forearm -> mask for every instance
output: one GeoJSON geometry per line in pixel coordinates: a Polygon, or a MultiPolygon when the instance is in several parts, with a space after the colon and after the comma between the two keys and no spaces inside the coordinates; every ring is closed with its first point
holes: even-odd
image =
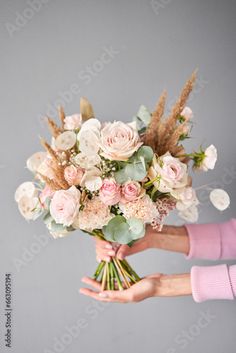
{"type": "Polygon", "coordinates": [[[153,230],[151,226],[150,225],[147,229],[148,234],[149,232],[150,240],[150,247],[175,252],[183,253],[187,255],[189,252],[190,247],[188,234],[186,229],[184,226],[180,227],[174,226],[164,226],[162,232],[158,232],[154,230],[153,230]]]}
{"type": "Polygon", "coordinates": [[[186,274],[166,275],[162,275],[160,278],[159,285],[156,286],[156,289],[155,296],[167,297],[178,296],[183,296],[190,295],[192,294],[191,283],[190,275],[191,274],[187,273],[186,274]]]}

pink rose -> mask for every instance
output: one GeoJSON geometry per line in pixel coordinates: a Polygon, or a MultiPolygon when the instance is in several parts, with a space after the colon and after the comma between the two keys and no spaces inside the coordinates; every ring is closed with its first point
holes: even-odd
{"type": "Polygon", "coordinates": [[[67,130],[74,130],[80,128],[82,121],[82,119],[81,114],[74,114],[70,116],[66,116],[64,120],[64,129],[67,130]]]}
{"type": "Polygon", "coordinates": [[[46,207],[46,204],[45,203],[47,198],[51,198],[53,196],[54,192],[53,189],[52,191],[48,185],[46,185],[40,194],[39,197],[41,203],[44,208],[46,207]]]}
{"type": "Polygon", "coordinates": [[[143,143],[140,140],[138,132],[130,125],[120,121],[116,121],[112,123],[106,123],[101,132],[101,143],[100,148],[101,146],[102,151],[101,155],[106,158],[112,160],[118,160],[125,161],[135,153],[143,143]]]}
{"type": "Polygon", "coordinates": [[[100,191],[99,195],[102,202],[106,205],[113,205],[119,202],[121,198],[121,189],[119,185],[117,184],[115,180],[111,178],[111,179],[106,178],[106,179],[103,180],[103,183],[100,189],[100,191]]]}
{"type": "Polygon", "coordinates": [[[127,181],[122,187],[122,197],[121,202],[130,202],[135,200],[140,196],[141,192],[141,186],[138,182],[134,181],[127,181]]]}
{"type": "Polygon", "coordinates": [[[71,187],[71,185],[76,185],[80,184],[82,178],[84,173],[83,172],[82,168],[77,168],[73,165],[72,165],[65,167],[64,174],[65,179],[71,187]]]}
{"type": "Polygon", "coordinates": [[[77,216],[79,211],[80,203],[80,191],[74,186],[73,186],[66,190],[59,190],[54,193],[50,206],[50,211],[51,215],[57,223],[62,224],[65,226],[69,226],[73,223],[77,216]]]}

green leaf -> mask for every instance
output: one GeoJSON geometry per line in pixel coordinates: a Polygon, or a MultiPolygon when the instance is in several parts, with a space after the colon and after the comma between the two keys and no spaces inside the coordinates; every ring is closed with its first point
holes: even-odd
{"type": "Polygon", "coordinates": [[[150,123],[151,117],[151,115],[147,108],[143,105],[141,105],[137,113],[137,117],[142,120],[145,124],[146,126],[150,123]]]}
{"type": "Polygon", "coordinates": [[[138,150],[135,157],[139,159],[139,158],[143,157],[146,163],[148,163],[152,161],[154,153],[153,152],[152,148],[149,146],[144,146],[146,145],[142,146],[138,149],[138,150]]]}
{"type": "Polygon", "coordinates": [[[127,165],[125,169],[125,171],[129,178],[136,181],[140,181],[144,179],[147,173],[145,166],[141,161],[134,161],[134,162],[127,165]]]}
{"type": "Polygon", "coordinates": [[[127,222],[129,225],[129,231],[130,231],[132,235],[132,239],[135,240],[140,238],[144,236],[145,232],[145,229],[144,224],[140,219],[136,218],[133,217],[133,218],[128,219],[127,222]]]}
{"type": "Polygon", "coordinates": [[[129,178],[127,174],[126,173],[125,168],[122,169],[114,173],[114,176],[117,183],[122,184],[126,182],[129,178]]]}

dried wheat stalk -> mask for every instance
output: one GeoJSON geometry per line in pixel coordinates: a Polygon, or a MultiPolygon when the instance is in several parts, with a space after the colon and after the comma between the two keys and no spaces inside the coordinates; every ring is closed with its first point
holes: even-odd
{"type": "Polygon", "coordinates": [[[64,110],[62,106],[59,106],[58,109],[58,113],[61,123],[62,129],[64,129],[64,124],[65,114],[64,110]]]}
{"type": "Polygon", "coordinates": [[[54,121],[54,120],[48,117],[45,118],[47,118],[47,122],[50,132],[51,132],[52,136],[56,138],[62,131],[57,125],[54,121]]]}

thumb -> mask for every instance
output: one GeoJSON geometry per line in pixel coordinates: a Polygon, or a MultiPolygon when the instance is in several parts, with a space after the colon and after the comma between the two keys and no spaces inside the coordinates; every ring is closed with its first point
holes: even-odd
{"type": "Polygon", "coordinates": [[[131,248],[127,245],[121,245],[118,250],[117,253],[117,255],[118,259],[123,260],[126,256],[130,255],[131,251],[131,248]]]}

